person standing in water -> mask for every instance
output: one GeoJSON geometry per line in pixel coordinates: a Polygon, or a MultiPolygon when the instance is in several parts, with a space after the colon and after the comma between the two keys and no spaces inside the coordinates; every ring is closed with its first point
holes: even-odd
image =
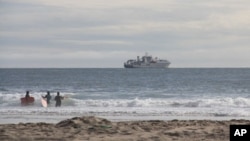
{"type": "Polygon", "coordinates": [[[22,97],[21,100],[21,105],[25,106],[24,105],[26,106],[27,105],[33,104],[35,100],[34,97],[31,97],[29,91],[26,91],[26,93],[25,97],[22,97]]]}
{"type": "Polygon", "coordinates": [[[61,105],[61,100],[65,97],[60,96],[60,94],[61,93],[57,92],[57,96],[53,99],[56,101],[55,107],[60,107],[61,105]]]}
{"type": "Polygon", "coordinates": [[[47,95],[41,97],[46,98],[47,104],[50,104],[51,96],[49,91],[47,91],[47,95]]]}
{"type": "Polygon", "coordinates": [[[30,97],[29,92],[30,91],[26,91],[26,95],[25,96],[26,102],[28,102],[30,97]]]}

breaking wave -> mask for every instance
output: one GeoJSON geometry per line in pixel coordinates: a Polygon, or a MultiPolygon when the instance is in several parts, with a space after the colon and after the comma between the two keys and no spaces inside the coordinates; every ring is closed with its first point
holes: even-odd
{"type": "Polygon", "coordinates": [[[20,98],[24,96],[24,94],[15,93],[13,94],[0,94],[0,114],[6,115],[11,114],[21,115],[25,114],[44,115],[96,115],[117,116],[115,115],[124,116],[130,115],[133,116],[150,116],[154,115],[159,116],[179,116],[183,117],[190,116],[200,116],[207,117],[205,116],[222,117],[250,117],[250,97],[238,97],[234,98],[230,97],[222,98],[205,98],[197,99],[193,98],[187,99],[167,98],[163,99],[144,98],[124,99],[79,99],[76,94],[72,93],[64,93],[61,95],[66,95],[69,97],[62,101],[62,108],[55,108],[54,105],[55,102],[52,100],[51,105],[47,108],[42,108],[40,103],[41,95],[45,94],[38,92],[33,94],[36,100],[34,105],[28,107],[20,106],[20,98]]]}

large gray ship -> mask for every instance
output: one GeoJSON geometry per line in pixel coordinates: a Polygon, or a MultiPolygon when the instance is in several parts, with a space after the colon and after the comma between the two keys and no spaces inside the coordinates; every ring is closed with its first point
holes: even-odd
{"type": "Polygon", "coordinates": [[[152,58],[154,57],[150,56],[146,53],[146,55],[141,58],[138,56],[137,55],[137,59],[131,59],[124,63],[124,67],[127,68],[168,68],[168,67],[170,64],[171,63],[167,60],[163,60],[156,58],[158,57],[152,58]]]}

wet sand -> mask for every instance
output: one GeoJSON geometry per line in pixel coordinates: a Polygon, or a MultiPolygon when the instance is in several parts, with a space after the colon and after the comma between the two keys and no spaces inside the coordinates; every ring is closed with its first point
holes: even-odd
{"type": "Polygon", "coordinates": [[[89,117],[75,117],[70,119],[64,120],[56,124],[50,123],[38,122],[40,123],[30,123],[8,124],[0,124],[0,140],[3,141],[83,141],[87,140],[94,141],[229,141],[229,128],[230,124],[250,124],[250,120],[231,120],[225,121],[203,120],[179,120],[163,121],[159,120],[137,121],[132,121],[112,122],[108,120],[91,116],[89,117]]]}

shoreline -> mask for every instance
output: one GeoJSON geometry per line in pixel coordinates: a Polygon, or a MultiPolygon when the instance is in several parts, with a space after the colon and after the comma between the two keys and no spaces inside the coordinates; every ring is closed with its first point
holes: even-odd
{"type": "Polygon", "coordinates": [[[31,141],[36,140],[43,141],[56,140],[71,141],[90,140],[99,141],[131,141],[143,140],[156,141],[177,141],[175,140],[182,141],[229,141],[229,126],[232,124],[250,124],[250,120],[203,120],[171,120],[167,121],[163,120],[146,120],[124,121],[110,121],[106,119],[92,116],[86,116],[82,117],[76,117],[70,118],[60,121],[56,123],[40,122],[32,123],[32,122],[13,124],[0,124],[0,141],[15,141],[24,140],[31,141]]]}
{"type": "Polygon", "coordinates": [[[55,124],[63,120],[70,119],[70,118],[88,116],[93,116],[107,119],[108,120],[114,122],[121,122],[140,121],[160,120],[164,121],[179,120],[203,120],[220,121],[239,120],[250,120],[250,117],[226,117],[220,116],[222,117],[206,116],[208,117],[200,116],[163,116],[155,115],[157,116],[151,115],[153,116],[128,115],[108,115],[88,114],[80,114],[78,115],[76,114],[68,116],[69,115],[41,115],[25,114],[19,115],[21,114],[8,114],[2,115],[4,114],[0,115],[0,124],[9,124],[28,123],[36,123],[43,122],[55,124]]]}

